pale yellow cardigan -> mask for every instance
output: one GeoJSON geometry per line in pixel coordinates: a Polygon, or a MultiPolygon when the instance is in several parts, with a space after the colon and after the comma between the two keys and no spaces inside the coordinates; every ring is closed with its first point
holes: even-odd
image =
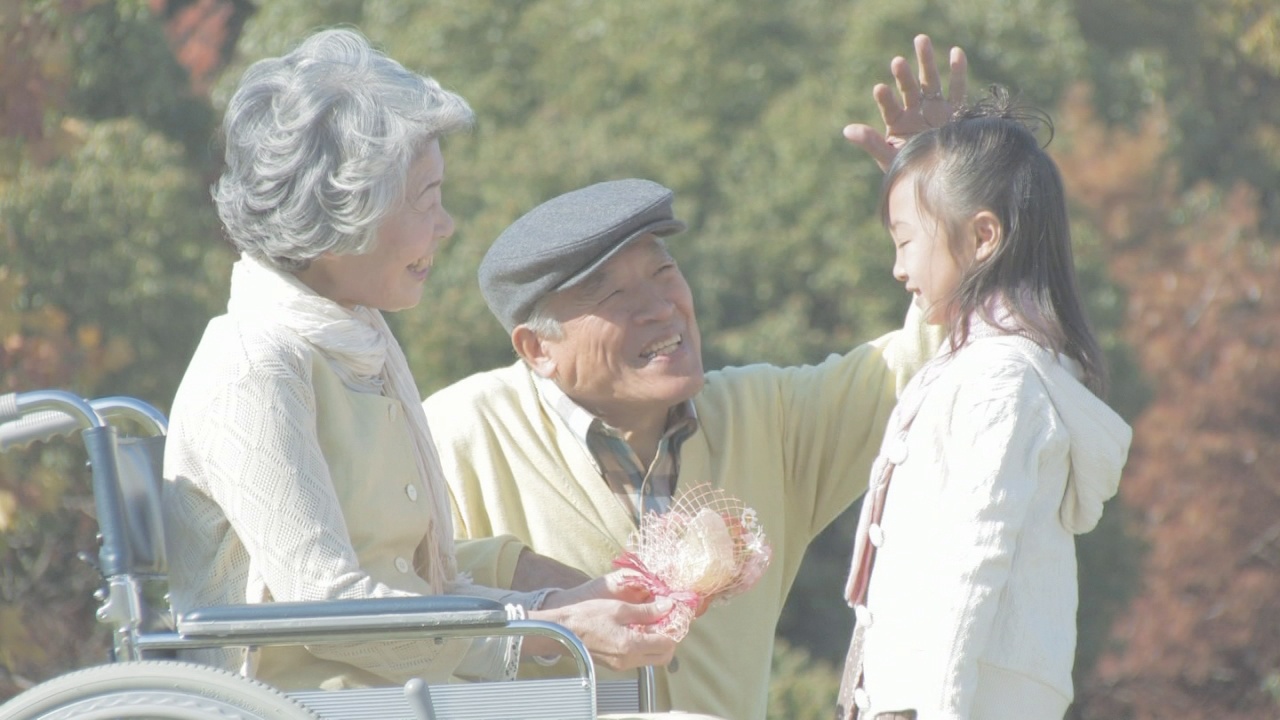
{"type": "MultiPolygon", "coordinates": [[[[813,366],[784,368],[756,365],[707,373],[705,387],[694,400],[701,429],[682,446],[679,488],[711,482],[756,509],[775,554],[771,567],[754,590],[710,611],[697,620],[676,653],[679,668],[657,670],[658,707],[709,713],[736,720],[765,718],[775,627],[809,541],[863,493],[897,392],[938,346],[938,334],[922,326],[913,310],[905,328],[813,366]]],[[[608,488],[582,445],[539,399],[530,373],[521,362],[508,367],[475,375],[433,394],[424,404],[455,505],[455,530],[462,538],[512,534],[534,549],[597,576],[608,571],[634,526],[628,514],[608,488]]],[[[460,564],[473,568],[479,583],[509,587],[511,577],[481,573],[465,545],[459,548],[460,564]]],[[[832,578],[831,593],[836,597],[842,578],[832,578]]]]}

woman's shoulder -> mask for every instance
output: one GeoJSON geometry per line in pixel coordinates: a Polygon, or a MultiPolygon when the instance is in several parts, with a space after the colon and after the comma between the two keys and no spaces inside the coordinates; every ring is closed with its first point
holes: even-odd
{"type": "Polygon", "coordinates": [[[228,315],[223,315],[212,319],[197,349],[197,355],[203,354],[232,367],[240,366],[246,369],[257,369],[268,370],[283,365],[287,366],[302,363],[309,365],[315,348],[298,334],[277,324],[270,323],[228,315]]]}
{"type": "Polygon", "coordinates": [[[314,347],[296,334],[282,327],[240,319],[224,314],[210,321],[197,347],[179,388],[178,399],[185,397],[193,399],[238,388],[279,384],[310,383],[314,347]]]}

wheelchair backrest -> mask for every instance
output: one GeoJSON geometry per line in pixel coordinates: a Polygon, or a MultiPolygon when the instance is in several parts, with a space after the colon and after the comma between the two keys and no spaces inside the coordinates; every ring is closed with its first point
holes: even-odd
{"type": "Polygon", "coordinates": [[[126,535],[122,538],[103,538],[103,542],[122,542],[129,546],[129,564],[126,571],[144,576],[166,576],[168,571],[165,547],[161,499],[164,436],[147,437],[121,437],[117,439],[118,491],[123,519],[121,530],[126,535]]]}

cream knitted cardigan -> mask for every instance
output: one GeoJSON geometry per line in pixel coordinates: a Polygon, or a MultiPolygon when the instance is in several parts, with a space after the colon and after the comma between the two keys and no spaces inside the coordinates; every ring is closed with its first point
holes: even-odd
{"type": "MultiPolygon", "coordinates": [[[[348,310],[310,292],[293,277],[244,258],[235,265],[228,314],[211,321],[174,399],[165,462],[165,499],[173,604],[177,611],[213,604],[423,595],[443,592],[483,596],[528,606],[539,597],[477,586],[456,575],[448,500],[414,386],[403,357],[379,313],[366,309],[348,310]],[[352,425],[343,435],[325,430],[337,421],[352,425]],[[345,459],[341,467],[329,466],[334,458],[345,459]],[[412,485],[411,503],[403,491],[412,485]]],[[[368,684],[381,678],[399,681],[415,676],[448,677],[468,655],[467,644],[401,643],[320,646],[285,664],[314,666],[294,676],[300,683],[341,676],[340,684],[368,684]]],[[[482,676],[501,675],[514,647],[474,647],[466,665],[482,676]]],[[[206,652],[198,659],[253,674],[257,656],[236,652],[206,652]]]]}

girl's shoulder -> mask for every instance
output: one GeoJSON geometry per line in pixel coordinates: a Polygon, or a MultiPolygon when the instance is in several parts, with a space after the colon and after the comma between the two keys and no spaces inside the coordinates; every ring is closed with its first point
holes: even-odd
{"type": "Polygon", "coordinates": [[[1056,354],[1030,339],[1019,335],[993,335],[970,339],[965,345],[955,352],[948,364],[954,369],[972,370],[976,368],[986,368],[992,373],[1022,373],[1042,370],[1059,363],[1056,354]]]}
{"type": "Polygon", "coordinates": [[[1002,335],[972,339],[947,359],[937,385],[955,396],[955,402],[989,404],[1003,398],[1010,402],[1023,402],[1030,398],[1047,396],[1047,378],[1071,375],[1053,352],[1024,337],[1009,335],[1002,335]]]}

